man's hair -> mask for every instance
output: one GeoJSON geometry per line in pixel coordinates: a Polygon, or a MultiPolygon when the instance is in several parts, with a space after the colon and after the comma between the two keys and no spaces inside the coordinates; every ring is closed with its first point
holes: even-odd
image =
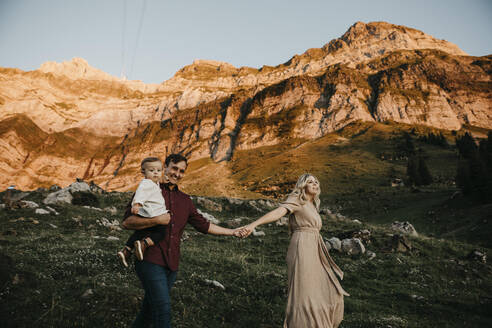
{"type": "Polygon", "coordinates": [[[154,162],[159,162],[163,163],[162,162],[159,158],[155,157],[148,157],[143,160],[142,160],[141,164],[141,168],[142,170],[144,169],[144,165],[147,163],[154,162]]]}
{"type": "Polygon", "coordinates": [[[180,154],[171,154],[165,158],[165,166],[167,166],[172,162],[177,164],[183,161],[187,164],[185,165],[188,166],[187,158],[180,154]]]}

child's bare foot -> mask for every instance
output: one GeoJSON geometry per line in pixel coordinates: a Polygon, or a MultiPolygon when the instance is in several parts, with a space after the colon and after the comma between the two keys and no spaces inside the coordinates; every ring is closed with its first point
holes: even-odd
{"type": "Polygon", "coordinates": [[[153,246],[154,244],[151,239],[147,237],[148,238],[146,238],[142,240],[137,240],[134,244],[135,250],[135,254],[138,260],[143,260],[143,256],[145,252],[145,251],[149,246],[153,246]]]}
{"type": "Polygon", "coordinates": [[[128,267],[128,260],[131,256],[132,252],[131,248],[127,246],[125,246],[122,250],[117,253],[117,255],[125,267],[128,267]]]}

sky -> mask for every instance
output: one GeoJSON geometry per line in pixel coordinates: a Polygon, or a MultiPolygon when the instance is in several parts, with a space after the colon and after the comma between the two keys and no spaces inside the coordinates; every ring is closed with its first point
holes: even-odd
{"type": "Polygon", "coordinates": [[[38,69],[42,63],[48,61],[64,62],[76,57],[84,58],[90,65],[115,76],[151,83],[160,83],[170,78],[181,68],[192,63],[196,59],[209,59],[227,62],[237,67],[246,66],[258,68],[264,65],[274,66],[285,62],[296,54],[300,54],[311,48],[319,48],[333,39],[340,37],[355,22],[385,21],[418,29],[438,39],[444,39],[457,45],[470,55],[477,56],[492,54],[492,0],[362,0],[356,1],[342,0],[174,0],[0,0],[0,67],[15,67],[26,71],[38,69]]]}

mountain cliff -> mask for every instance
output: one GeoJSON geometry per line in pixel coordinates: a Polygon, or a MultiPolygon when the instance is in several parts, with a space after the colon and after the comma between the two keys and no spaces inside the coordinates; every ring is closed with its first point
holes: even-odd
{"type": "Polygon", "coordinates": [[[26,190],[55,183],[66,185],[76,177],[93,179],[111,189],[126,190],[139,180],[137,167],[142,157],[153,155],[164,157],[169,152],[180,151],[194,160],[208,158],[216,162],[230,162],[237,151],[317,139],[357,121],[376,122],[392,121],[409,124],[418,124],[449,130],[458,130],[467,125],[485,128],[492,127],[492,56],[478,57],[468,56],[455,45],[410,28],[382,22],[365,24],[358,21],[341,37],[330,42],[321,48],[311,49],[278,66],[264,66],[259,69],[244,67],[238,68],[223,62],[198,60],[178,71],[173,78],[160,84],[148,85],[141,82],[118,79],[92,67],[83,59],[73,59],[70,63],[44,63],[39,70],[27,72],[11,68],[0,68],[0,143],[3,147],[0,186],[14,184],[26,190]]]}

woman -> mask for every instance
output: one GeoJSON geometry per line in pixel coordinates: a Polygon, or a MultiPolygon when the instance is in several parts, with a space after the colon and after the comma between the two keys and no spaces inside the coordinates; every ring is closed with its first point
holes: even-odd
{"type": "Polygon", "coordinates": [[[299,179],[294,189],[285,201],[276,209],[268,213],[240,230],[241,236],[245,237],[252,233],[254,229],[260,225],[274,222],[289,213],[289,226],[292,236],[287,254],[288,278],[288,298],[284,328],[300,328],[304,327],[317,328],[334,328],[338,327],[343,318],[344,306],[343,295],[350,295],[344,291],[335,275],[335,272],[343,280],[343,273],[330,256],[320,234],[322,222],[318,212],[320,203],[319,197],[320,189],[318,180],[310,174],[304,174],[299,179]]]}

